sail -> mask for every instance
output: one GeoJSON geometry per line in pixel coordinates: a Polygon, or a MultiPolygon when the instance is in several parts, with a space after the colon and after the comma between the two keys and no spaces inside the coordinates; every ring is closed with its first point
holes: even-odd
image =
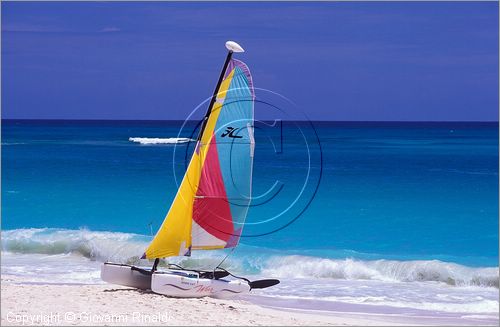
{"type": "Polygon", "coordinates": [[[204,124],[201,136],[198,140],[192,157],[174,200],[162,225],[144,254],[144,258],[159,258],[172,256],[189,255],[192,249],[218,249],[237,246],[251,199],[251,187],[254,141],[253,137],[254,93],[251,74],[247,66],[242,62],[228,56],[229,61],[222,77],[222,81],[215,95],[215,99],[204,124]]]}

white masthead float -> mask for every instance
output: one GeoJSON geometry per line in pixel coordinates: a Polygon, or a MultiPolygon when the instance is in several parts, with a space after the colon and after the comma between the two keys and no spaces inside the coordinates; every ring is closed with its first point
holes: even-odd
{"type": "Polygon", "coordinates": [[[195,149],[181,184],[162,225],[143,255],[142,259],[154,259],[153,268],[146,268],[107,262],[102,265],[101,277],[105,282],[143,289],[150,289],[156,293],[179,297],[201,297],[205,296],[226,297],[248,292],[253,288],[263,288],[278,284],[278,280],[272,279],[253,281],[233,275],[218,266],[211,271],[185,269],[179,266],[169,265],[167,269],[157,269],[160,258],[176,256],[190,256],[192,250],[211,250],[237,247],[250,204],[251,194],[253,155],[255,144],[253,134],[254,126],[254,91],[252,79],[249,69],[243,62],[232,58],[233,53],[241,53],[245,50],[234,41],[227,41],[225,47],[229,50],[216,87],[200,129],[195,149]]]}

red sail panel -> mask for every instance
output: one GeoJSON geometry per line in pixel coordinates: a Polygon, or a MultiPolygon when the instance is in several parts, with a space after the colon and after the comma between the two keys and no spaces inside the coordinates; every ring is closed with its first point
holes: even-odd
{"type": "MultiPolygon", "coordinates": [[[[234,231],[230,207],[227,197],[223,179],[220,167],[219,157],[216,142],[210,142],[202,170],[198,188],[193,207],[193,220],[199,228],[193,228],[193,248],[219,248],[224,247],[229,240],[234,231]],[[211,235],[203,235],[207,233],[211,235]]],[[[211,140],[216,140],[214,135],[211,140]]]]}

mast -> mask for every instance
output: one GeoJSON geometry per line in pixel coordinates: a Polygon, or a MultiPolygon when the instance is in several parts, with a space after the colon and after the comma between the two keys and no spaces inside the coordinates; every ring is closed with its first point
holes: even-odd
{"type": "Polygon", "coordinates": [[[213,94],[209,105],[201,126],[197,139],[197,141],[200,141],[207,122],[211,112],[213,106],[216,100],[217,96],[221,83],[222,83],[225,72],[232,57],[233,51],[229,50],[228,54],[227,55],[218,81],[213,94]]]}
{"type": "Polygon", "coordinates": [[[234,52],[244,52],[243,48],[240,45],[233,41],[227,41],[225,45],[228,50],[228,54],[227,55],[221,72],[216,86],[205,116],[196,141],[200,141],[207,122],[214,104],[218,95],[220,86],[224,78],[225,73],[234,52]]]}
{"type": "Polygon", "coordinates": [[[155,258],[154,264],[153,265],[151,271],[153,274],[157,269],[158,265],[160,261],[160,259],[159,258],[155,258]]]}

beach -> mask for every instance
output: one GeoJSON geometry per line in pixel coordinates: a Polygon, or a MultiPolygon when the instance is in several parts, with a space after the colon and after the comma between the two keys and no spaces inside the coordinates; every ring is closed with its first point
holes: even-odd
{"type": "Polygon", "coordinates": [[[2,276],[1,325],[167,325],[286,325],[290,326],[301,325],[350,325],[399,324],[383,318],[353,317],[343,317],[282,311],[264,308],[241,300],[223,300],[210,298],[192,299],[179,299],[158,295],[149,291],[144,291],[113,285],[88,285],[68,284],[64,285],[44,284],[31,284],[19,278],[2,276]]]}
{"type": "MultiPolygon", "coordinates": [[[[313,325],[347,325],[351,326],[384,325],[498,325],[498,317],[493,316],[489,319],[479,316],[446,317],[405,314],[355,312],[351,306],[352,312],[311,310],[285,309],[278,310],[252,303],[252,297],[248,296],[244,299],[217,299],[211,298],[189,299],[171,298],[146,291],[106,284],[63,284],[31,282],[25,278],[3,274],[1,286],[1,325],[88,325],[92,326],[113,325],[266,325],[292,326],[313,325]]],[[[339,306],[340,311],[346,307],[339,306]]]]}

